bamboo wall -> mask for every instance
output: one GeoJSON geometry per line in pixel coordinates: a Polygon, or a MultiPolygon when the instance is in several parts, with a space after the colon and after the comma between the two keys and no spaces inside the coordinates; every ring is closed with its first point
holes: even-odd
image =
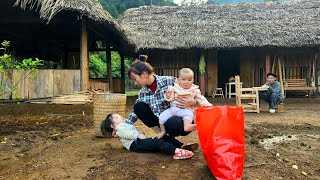
{"type": "Polygon", "coordinates": [[[178,71],[182,68],[186,67],[190,68],[194,71],[195,77],[195,82],[197,85],[199,81],[198,72],[198,66],[199,62],[200,54],[197,50],[193,49],[189,50],[153,50],[141,52],[141,54],[147,54],[149,58],[149,63],[154,67],[156,72],[158,75],[173,76],[177,77],[178,75],[178,71]]]}
{"type": "MultiPolygon", "coordinates": [[[[274,63],[274,69],[273,73],[279,74],[278,59],[280,59],[282,74],[284,74],[284,79],[306,79],[309,85],[314,81],[315,73],[316,69],[312,67],[317,63],[316,60],[315,53],[310,49],[285,49],[281,50],[278,49],[277,51],[273,50],[267,50],[270,55],[270,71],[272,71],[272,67],[274,63]]],[[[251,82],[253,78],[254,85],[262,85],[265,81],[265,77],[268,72],[266,72],[266,58],[267,51],[260,51],[257,57],[254,57],[255,61],[253,62],[254,70],[254,76],[251,77],[251,82]]]]}
{"type": "MultiPolygon", "coordinates": [[[[238,49],[240,52],[240,76],[243,83],[243,87],[248,87],[259,86],[265,83],[265,77],[268,72],[266,72],[266,54],[270,54],[270,70],[275,62],[274,73],[278,74],[277,58],[280,58],[282,67],[284,64],[285,78],[307,79],[310,85],[315,75],[315,71],[313,66],[317,65],[314,49],[308,48],[296,48],[286,49],[276,48],[272,49],[262,48],[244,48],[238,49]]],[[[148,55],[150,60],[150,64],[154,67],[156,71],[160,72],[159,75],[165,75],[176,76],[179,69],[183,67],[188,67],[194,70],[196,75],[198,72],[199,59],[202,51],[205,56],[207,66],[206,77],[206,89],[207,95],[211,96],[218,84],[218,50],[213,49],[204,51],[195,49],[189,50],[151,50],[139,53],[148,55]]],[[[199,77],[195,77],[195,83],[198,84],[199,77]]]]}
{"type": "MultiPolygon", "coordinates": [[[[0,84],[7,84],[5,89],[7,92],[9,88],[15,88],[13,99],[30,99],[51,97],[66,94],[72,93],[80,91],[80,70],[56,70],[46,69],[44,70],[39,70],[32,73],[29,71],[7,70],[6,69],[4,73],[0,73],[0,84]],[[25,74],[29,74],[27,78],[25,74]]],[[[4,94],[0,92],[0,99],[10,99],[10,94],[8,93],[4,94]]]]}

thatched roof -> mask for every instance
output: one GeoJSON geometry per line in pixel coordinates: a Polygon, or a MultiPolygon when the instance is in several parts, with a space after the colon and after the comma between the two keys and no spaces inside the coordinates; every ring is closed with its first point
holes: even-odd
{"type": "Polygon", "coordinates": [[[104,10],[101,4],[96,0],[16,0],[15,5],[16,6],[20,7],[24,10],[33,10],[39,12],[40,18],[44,20],[48,23],[58,14],[63,11],[74,12],[79,13],[80,16],[86,17],[95,22],[101,25],[102,29],[104,29],[106,34],[108,29],[113,33],[114,39],[121,42],[118,46],[124,47],[128,50],[132,48],[133,46],[129,41],[125,35],[118,22],[112,18],[110,14],[104,10]]]}
{"type": "Polygon", "coordinates": [[[320,0],[307,0],[301,1],[274,3],[261,3],[218,5],[179,7],[143,7],[127,10],[124,15],[121,24],[127,34],[129,39],[135,43],[138,49],[175,49],[179,48],[186,49],[195,47],[207,49],[212,48],[262,47],[289,47],[316,46],[320,46],[320,0]]]}
{"type": "Polygon", "coordinates": [[[49,21],[56,15],[60,12],[64,10],[67,11],[74,11],[78,12],[82,15],[88,16],[89,18],[94,20],[98,22],[103,22],[107,21],[113,24],[116,24],[116,22],[111,16],[111,15],[106,12],[98,1],[99,0],[16,0],[15,6],[19,6],[23,9],[25,10],[29,7],[31,11],[35,9],[39,11],[40,17],[41,18],[45,20],[49,21]]]}

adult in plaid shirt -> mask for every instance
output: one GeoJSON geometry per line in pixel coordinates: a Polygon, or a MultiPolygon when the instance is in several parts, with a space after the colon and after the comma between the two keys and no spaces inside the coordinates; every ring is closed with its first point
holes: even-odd
{"type": "MultiPolygon", "coordinates": [[[[146,61],[148,57],[145,55],[140,55],[138,60],[132,63],[128,71],[128,76],[133,80],[135,84],[141,87],[138,98],[136,101],[133,112],[127,117],[126,122],[132,124],[136,122],[139,119],[147,126],[153,129],[157,134],[161,132],[159,125],[159,117],[162,112],[170,107],[170,103],[165,100],[165,93],[169,86],[173,86],[176,79],[175,77],[167,76],[158,76],[154,74],[154,70],[152,66],[146,61]]],[[[182,148],[190,150],[195,150],[199,147],[197,143],[182,143],[175,139],[175,136],[184,136],[189,134],[191,132],[185,132],[182,117],[177,116],[173,116],[166,121],[165,125],[166,131],[169,134],[165,136],[162,139],[173,144],[176,148],[182,148]]],[[[196,100],[191,98],[180,96],[178,102],[179,100],[178,106],[182,108],[190,107],[196,104],[196,100]]]]}

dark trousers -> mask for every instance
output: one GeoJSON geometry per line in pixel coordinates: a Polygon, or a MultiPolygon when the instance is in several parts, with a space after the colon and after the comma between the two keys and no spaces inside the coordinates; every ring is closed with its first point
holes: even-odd
{"type": "Polygon", "coordinates": [[[280,98],[276,93],[272,93],[269,95],[265,93],[259,93],[259,98],[270,104],[270,109],[275,109],[278,103],[280,103],[281,99],[280,98]]]}
{"type": "MultiPolygon", "coordinates": [[[[184,126],[182,117],[176,116],[172,116],[174,117],[169,118],[165,124],[164,125],[166,129],[166,132],[171,136],[165,136],[161,139],[163,139],[167,142],[169,142],[175,146],[175,147],[179,148],[184,144],[180,142],[173,137],[178,136],[184,136],[189,134],[191,132],[185,132],[184,130],[184,126]]],[[[160,126],[158,117],[154,115],[149,106],[149,105],[143,102],[139,102],[134,105],[134,112],[138,117],[146,126],[151,127],[160,126]]]]}
{"type": "Polygon", "coordinates": [[[130,151],[142,153],[145,152],[160,152],[168,155],[173,154],[174,154],[176,147],[172,144],[163,140],[164,139],[152,138],[148,138],[144,139],[141,139],[143,140],[138,139],[133,142],[130,147],[130,151]]]}

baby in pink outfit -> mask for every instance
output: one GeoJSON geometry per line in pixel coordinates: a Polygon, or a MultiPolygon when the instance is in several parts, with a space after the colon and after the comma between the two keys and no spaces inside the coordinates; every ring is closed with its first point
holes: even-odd
{"type": "Polygon", "coordinates": [[[195,99],[196,99],[198,103],[202,106],[212,106],[212,104],[208,102],[206,98],[202,96],[198,86],[193,84],[194,80],[194,75],[193,71],[189,68],[182,68],[179,72],[179,76],[177,80],[172,87],[168,88],[168,89],[165,95],[165,99],[170,102],[170,108],[166,110],[160,114],[159,121],[161,132],[156,136],[161,139],[166,133],[164,124],[170,117],[175,116],[179,116],[183,118],[184,126],[184,132],[190,132],[196,130],[196,125],[192,124],[194,117],[194,113],[192,108],[181,108],[177,107],[177,102],[175,99],[179,96],[190,96],[195,99]]]}

